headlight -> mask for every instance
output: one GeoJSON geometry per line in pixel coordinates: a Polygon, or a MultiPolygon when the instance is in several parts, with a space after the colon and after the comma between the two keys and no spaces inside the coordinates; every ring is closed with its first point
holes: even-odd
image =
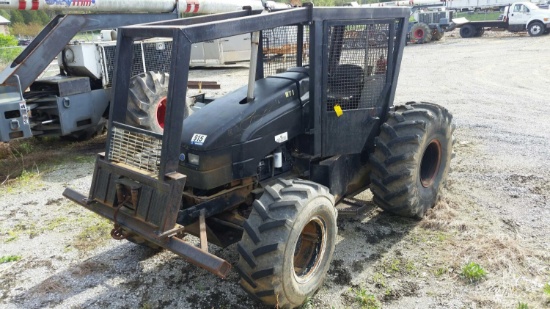
{"type": "Polygon", "coordinates": [[[199,156],[195,154],[189,153],[188,154],[188,161],[189,163],[194,165],[199,166],[199,156]]]}

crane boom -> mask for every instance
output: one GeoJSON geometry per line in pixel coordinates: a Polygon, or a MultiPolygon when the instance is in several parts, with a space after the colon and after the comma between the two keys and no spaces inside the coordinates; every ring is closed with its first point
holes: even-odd
{"type": "Polygon", "coordinates": [[[61,10],[65,12],[75,11],[121,13],[167,13],[176,11],[180,13],[218,13],[238,10],[245,6],[250,6],[254,9],[263,9],[262,2],[258,0],[157,0],[5,0],[0,2],[0,9],[39,10],[61,10]]]}

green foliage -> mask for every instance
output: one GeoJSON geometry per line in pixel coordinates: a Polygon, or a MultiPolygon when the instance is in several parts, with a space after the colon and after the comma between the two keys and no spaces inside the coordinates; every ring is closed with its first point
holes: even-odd
{"type": "Polygon", "coordinates": [[[9,12],[8,11],[4,9],[0,9],[0,16],[1,16],[9,20],[10,20],[11,17],[9,12]]]}
{"type": "Polygon", "coordinates": [[[502,13],[498,12],[489,12],[485,13],[485,12],[478,13],[460,12],[456,12],[453,18],[465,17],[467,19],[471,21],[478,21],[493,20],[497,20],[499,16],[502,13]]]}
{"type": "Polygon", "coordinates": [[[480,280],[485,277],[487,273],[479,264],[472,262],[470,262],[462,268],[462,273],[461,273],[463,277],[471,282],[476,282],[480,280]]]}
{"type": "Polygon", "coordinates": [[[303,304],[298,308],[303,309],[307,309],[314,308],[314,306],[313,301],[311,297],[307,297],[303,304]]]}
{"type": "Polygon", "coordinates": [[[5,263],[13,262],[18,261],[21,259],[21,256],[9,255],[8,256],[4,256],[0,257],[0,264],[5,263]]]}
{"type": "Polygon", "coordinates": [[[18,45],[18,41],[14,36],[10,35],[0,34],[0,47],[11,47],[16,46],[18,45]]]}
{"type": "Polygon", "coordinates": [[[17,46],[18,40],[14,36],[8,35],[0,34],[0,62],[5,63],[11,62],[21,52],[21,48],[17,46]]]}
{"type": "Polygon", "coordinates": [[[516,308],[519,309],[529,309],[529,307],[527,303],[519,302],[518,303],[518,304],[516,308]]]}
{"type": "Polygon", "coordinates": [[[352,291],[355,293],[355,298],[356,302],[360,304],[362,309],[377,309],[381,307],[379,302],[373,294],[369,294],[364,288],[356,288],[358,289],[352,291]]]}
{"type": "Polygon", "coordinates": [[[10,21],[12,25],[18,23],[24,23],[25,21],[21,11],[17,10],[11,10],[10,15],[10,21]]]}
{"type": "Polygon", "coordinates": [[[543,290],[544,294],[545,294],[550,297],[550,283],[546,283],[543,288],[543,290]]]}

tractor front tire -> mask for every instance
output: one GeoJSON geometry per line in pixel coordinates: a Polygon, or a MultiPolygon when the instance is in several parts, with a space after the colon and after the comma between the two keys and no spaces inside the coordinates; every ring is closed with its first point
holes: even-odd
{"type": "Polygon", "coordinates": [[[434,41],[438,41],[444,36],[444,32],[439,30],[440,29],[436,28],[432,30],[432,40],[434,41]]]}
{"type": "Polygon", "coordinates": [[[162,134],[164,127],[164,118],[166,111],[166,107],[169,75],[166,73],[149,71],[135,76],[130,80],[128,106],[127,116],[126,118],[127,124],[137,126],[156,133],[162,134]]]}
{"type": "Polygon", "coordinates": [[[419,44],[428,43],[432,40],[432,31],[427,24],[423,23],[415,23],[411,28],[411,42],[419,44]]]}
{"type": "Polygon", "coordinates": [[[253,203],[253,210],[245,223],[243,236],[237,247],[240,257],[236,269],[241,274],[240,284],[250,295],[266,304],[280,308],[293,308],[300,305],[322,285],[330,265],[335,246],[337,231],[336,219],[337,211],[334,205],[334,198],[326,187],[313,182],[302,180],[289,180],[279,179],[276,184],[266,187],[262,197],[253,203]]]}
{"type": "Polygon", "coordinates": [[[374,196],[374,202],[383,209],[402,216],[418,218],[422,218],[427,210],[433,207],[438,200],[441,190],[445,185],[452,155],[453,137],[454,126],[452,122],[452,115],[444,108],[435,104],[411,102],[404,106],[397,106],[395,111],[390,112],[386,121],[381,127],[381,133],[375,140],[375,151],[369,156],[372,167],[371,180],[371,190],[374,196]]]}

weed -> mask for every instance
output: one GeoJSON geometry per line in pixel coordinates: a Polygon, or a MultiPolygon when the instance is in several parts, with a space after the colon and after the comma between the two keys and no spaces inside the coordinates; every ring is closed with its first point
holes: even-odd
{"type": "Polygon", "coordinates": [[[89,213],[83,217],[76,220],[76,224],[83,224],[84,227],[80,233],[76,236],[76,240],[74,245],[77,249],[84,250],[89,250],[94,248],[98,246],[102,243],[110,238],[110,231],[112,227],[111,222],[99,216],[94,213],[89,213]]]}
{"type": "Polygon", "coordinates": [[[470,262],[463,267],[461,272],[462,276],[471,282],[476,282],[480,280],[485,277],[487,273],[479,264],[472,262],[470,262]]]}
{"type": "Polygon", "coordinates": [[[543,290],[544,294],[545,294],[550,297],[550,283],[546,283],[543,287],[543,290]]]}
{"type": "Polygon", "coordinates": [[[516,308],[519,309],[529,309],[529,307],[527,303],[519,302],[518,303],[516,308]]]}
{"type": "Polygon", "coordinates": [[[0,257],[0,264],[4,263],[15,262],[20,260],[21,258],[21,256],[10,255],[8,256],[4,256],[0,257]]]}
{"type": "Polygon", "coordinates": [[[434,275],[437,277],[439,277],[449,272],[448,268],[444,267],[440,267],[438,268],[434,271],[434,275]]]}
{"type": "Polygon", "coordinates": [[[58,217],[54,219],[50,221],[49,221],[45,228],[45,230],[52,231],[56,229],[68,221],[68,218],[64,217],[58,217]]]}
{"type": "Polygon", "coordinates": [[[298,308],[303,309],[307,309],[314,308],[314,306],[313,301],[311,297],[307,297],[303,304],[298,308]]]}
{"type": "Polygon", "coordinates": [[[378,272],[373,275],[373,280],[376,286],[379,287],[386,287],[386,283],[385,278],[381,273],[378,272]]]}
{"type": "Polygon", "coordinates": [[[361,306],[361,308],[366,309],[375,309],[380,308],[380,304],[376,298],[373,294],[369,294],[364,288],[360,287],[353,291],[355,294],[355,299],[361,306]]]}

